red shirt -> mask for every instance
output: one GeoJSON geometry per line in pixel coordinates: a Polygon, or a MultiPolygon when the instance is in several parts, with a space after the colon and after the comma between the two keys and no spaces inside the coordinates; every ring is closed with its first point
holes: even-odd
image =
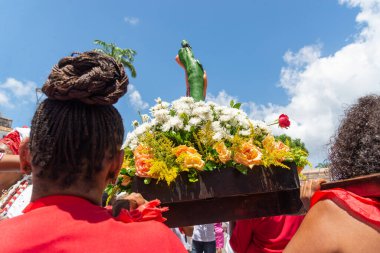
{"type": "Polygon", "coordinates": [[[82,198],[71,196],[49,196],[30,203],[24,211],[25,214],[11,219],[0,221],[0,252],[14,253],[19,252],[71,252],[75,253],[94,252],[155,252],[159,253],[168,252],[186,252],[183,246],[173,232],[163,224],[155,221],[151,221],[130,223],[124,223],[120,221],[116,221],[107,210],[88,201],[82,198]]]}
{"type": "Polygon", "coordinates": [[[299,227],[304,217],[305,216],[274,216],[272,217],[267,217],[236,221],[236,225],[233,231],[230,241],[231,246],[236,253],[278,253],[282,252],[299,227]]]}
{"type": "Polygon", "coordinates": [[[380,228],[380,202],[375,199],[362,197],[347,190],[338,188],[334,188],[334,189],[318,191],[314,193],[313,197],[311,199],[311,207],[315,205],[319,201],[326,199],[329,199],[336,203],[337,205],[346,211],[352,216],[360,219],[364,221],[368,224],[372,224],[378,228],[380,228]]]}

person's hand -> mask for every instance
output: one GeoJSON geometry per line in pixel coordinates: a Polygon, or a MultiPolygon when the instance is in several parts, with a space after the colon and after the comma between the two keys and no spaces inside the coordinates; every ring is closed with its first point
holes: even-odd
{"type": "Polygon", "coordinates": [[[321,184],[326,182],[326,180],[324,179],[316,179],[314,180],[310,180],[306,181],[302,186],[301,184],[300,196],[301,202],[302,200],[303,205],[306,210],[309,210],[310,206],[310,202],[311,198],[314,194],[316,191],[320,190],[321,187],[320,186],[321,184]]]}
{"type": "Polygon", "coordinates": [[[221,248],[217,248],[216,251],[216,253],[222,253],[222,249],[221,248]]]}
{"type": "Polygon", "coordinates": [[[29,137],[27,137],[21,143],[19,148],[20,164],[20,169],[22,173],[27,174],[29,175],[32,172],[30,158],[30,151],[28,145],[29,147],[29,137]]]}
{"type": "Polygon", "coordinates": [[[131,193],[123,198],[124,200],[128,200],[130,204],[130,210],[132,210],[136,209],[140,206],[146,204],[148,201],[143,198],[143,196],[139,193],[131,193]]]}
{"type": "Polygon", "coordinates": [[[122,208],[130,211],[137,209],[138,207],[147,203],[147,200],[144,199],[140,193],[131,193],[131,194],[120,197],[113,203],[112,208],[112,213],[114,217],[118,216],[122,208]]]}

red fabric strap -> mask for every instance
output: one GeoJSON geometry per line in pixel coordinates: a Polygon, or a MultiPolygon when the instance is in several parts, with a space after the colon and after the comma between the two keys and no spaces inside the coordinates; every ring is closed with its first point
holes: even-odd
{"type": "Polygon", "coordinates": [[[367,222],[376,226],[380,227],[380,202],[370,198],[365,198],[348,191],[339,188],[335,188],[335,189],[319,191],[315,192],[315,193],[311,199],[311,206],[315,205],[318,201],[326,199],[330,199],[331,200],[354,216],[356,216],[367,222]]]}
{"type": "Polygon", "coordinates": [[[122,208],[119,214],[116,218],[118,220],[127,223],[154,220],[154,221],[163,222],[167,220],[162,215],[162,213],[168,211],[168,207],[164,207],[162,208],[158,207],[160,204],[160,200],[156,199],[138,207],[137,209],[130,211],[123,209],[122,208]]]}

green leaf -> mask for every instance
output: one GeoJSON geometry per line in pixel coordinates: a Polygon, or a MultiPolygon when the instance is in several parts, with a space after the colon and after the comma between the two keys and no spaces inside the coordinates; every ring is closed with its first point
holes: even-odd
{"type": "Polygon", "coordinates": [[[150,184],[151,180],[151,178],[145,178],[144,180],[144,184],[150,184]]]}
{"type": "Polygon", "coordinates": [[[198,172],[194,169],[190,169],[189,173],[188,174],[188,178],[189,182],[197,182],[198,180],[198,172]]]}
{"type": "Polygon", "coordinates": [[[207,171],[212,171],[218,167],[218,165],[213,161],[208,161],[205,163],[204,170],[207,171]]]}
{"type": "Polygon", "coordinates": [[[237,170],[239,170],[242,174],[246,175],[248,172],[248,167],[245,166],[240,164],[238,164],[235,166],[237,170]]]}
{"type": "Polygon", "coordinates": [[[233,108],[240,109],[240,108],[242,104],[243,103],[236,103],[233,107],[233,108]]]}
{"type": "Polygon", "coordinates": [[[231,100],[230,103],[230,107],[232,107],[233,108],[235,103],[234,100],[231,100]]]}

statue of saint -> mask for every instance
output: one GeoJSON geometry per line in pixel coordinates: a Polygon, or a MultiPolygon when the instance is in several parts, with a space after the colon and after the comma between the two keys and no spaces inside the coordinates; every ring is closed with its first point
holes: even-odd
{"type": "Polygon", "coordinates": [[[177,63],[185,70],[186,78],[186,96],[190,96],[194,98],[195,101],[205,100],[207,87],[207,77],[206,72],[203,68],[202,64],[196,59],[194,57],[191,46],[189,44],[185,39],[181,42],[182,48],[180,49],[176,58],[177,63]]]}

